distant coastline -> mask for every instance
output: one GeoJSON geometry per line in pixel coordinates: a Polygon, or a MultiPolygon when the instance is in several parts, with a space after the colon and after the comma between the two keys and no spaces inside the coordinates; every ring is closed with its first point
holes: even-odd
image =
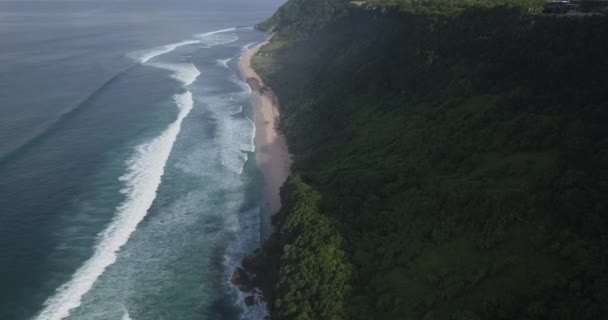
{"type": "Polygon", "coordinates": [[[274,214],[281,208],[281,203],[279,191],[281,186],[286,180],[290,173],[291,159],[285,138],[278,129],[279,115],[278,102],[274,94],[270,88],[266,87],[259,76],[252,67],[251,61],[261,47],[268,43],[270,39],[258,44],[257,44],[244,54],[240,62],[240,68],[243,75],[249,85],[252,89],[251,98],[254,110],[255,118],[255,135],[254,142],[256,150],[256,162],[262,173],[264,180],[264,195],[266,208],[270,214],[274,214]]]}

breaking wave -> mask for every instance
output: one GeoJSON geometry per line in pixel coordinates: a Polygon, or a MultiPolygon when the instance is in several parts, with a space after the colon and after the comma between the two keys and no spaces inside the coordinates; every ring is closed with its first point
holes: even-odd
{"type": "Polygon", "coordinates": [[[179,109],[178,117],[162,134],[151,141],[137,147],[135,153],[127,163],[128,167],[127,172],[118,179],[126,184],[121,191],[127,198],[117,209],[117,214],[107,228],[101,232],[93,256],[76,271],[71,280],[59,287],[54,295],[44,303],[45,307],[36,319],[43,320],[58,320],[67,317],[72,309],[80,305],[82,296],[90,290],[97,279],[102,275],[106,268],[116,261],[118,251],[128,240],[131,234],[146,215],[154,200],[163,175],[166,164],[181,127],[181,123],[191,110],[193,106],[192,94],[187,91],[174,97],[176,103],[179,109]]]}
{"type": "Polygon", "coordinates": [[[179,47],[187,45],[195,44],[201,42],[198,40],[186,40],[181,42],[160,46],[152,49],[133,52],[129,56],[141,62],[141,63],[145,63],[149,61],[149,60],[158,56],[163,55],[172,51],[179,47]]]}

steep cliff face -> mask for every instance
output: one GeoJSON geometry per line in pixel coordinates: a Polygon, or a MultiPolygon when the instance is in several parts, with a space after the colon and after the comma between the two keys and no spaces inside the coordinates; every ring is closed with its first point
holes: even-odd
{"type": "Polygon", "coordinates": [[[271,32],[278,31],[306,34],[323,29],[329,22],[345,12],[349,5],[349,1],[339,0],[292,0],[286,2],[270,19],[258,25],[258,28],[271,32]]]}
{"type": "Polygon", "coordinates": [[[401,6],[353,5],[343,1],[289,1],[272,19],[261,25],[278,32],[253,63],[278,96],[282,110],[282,125],[295,158],[295,175],[283,189],[284,208],[275,219],[276,231],[263,247],[259,272],[277,319],[597,319],[608,313],[607,227],[608,161],[608,51],[608,19],[601,17],[576,18],[530,14],[528,7],[462,4],[425,6],[424,2],[401,6]]]}

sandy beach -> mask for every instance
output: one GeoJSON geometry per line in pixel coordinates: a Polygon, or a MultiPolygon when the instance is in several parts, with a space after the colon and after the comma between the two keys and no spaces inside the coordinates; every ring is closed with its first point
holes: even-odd
{"type": "Polygon", "coordinates": [[[254,141],[256,149],[256,161],[263,175],[264,181],[264,194],[267,207],[271,214],[275,214],[280,209],[281,205],[279,190],[281,186],[287,178],[290,173],[291,159],[287,146],[285,138],[278,129],[279,112],[276,98],[271,90],[263,85],[263,81],[253,69],[251,65],[251,59],[263,45],[265,45],[268,41],[253,46],[242,58],[240,62],[241,69],[245,78],[252,89],[251,97],[255,115],[255,125],[256,129],[254,141]]]}

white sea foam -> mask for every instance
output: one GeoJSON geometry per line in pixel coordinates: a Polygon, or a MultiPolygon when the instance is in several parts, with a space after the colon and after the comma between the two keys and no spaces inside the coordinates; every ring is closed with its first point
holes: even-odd
{"type": "Polygon", "coordinates": [[[263,300],[260,292],[254,292],[254,298],[257,303],[253,306],[246,306],[244,302],[245,296],[251,293],[244,293],[237,289],[230,283],[230,279],[234,270],[239,266],[243,258],[254,251],[260,245],[260,212],[259,207],[251,210],[241,213],[237,216],[232,216],[232,219],[227,219],[226,224],[227,229],[238,234],[234,241],[230,244],[224,257],[224,261],[226,273],[224,283],[237,297],[237,304],[243,311],[241,319],[246,320],[263,319],[268,315],[266,304],[263,300]]]}
{"type": "Polygon", "coordinates": [[[49,298],[44,304],[44,308],[36,319],[43,320],[58,320],[67,317],[71,310],[79,306],[83,295],[88,292],[105,269],[116,261],[118,251],[128,240],[131,234],[146,215],[154,200],[163,175],[166,164],[181,127],[182,122],[194,106],[191,92],[187,91],[185,93],[177,95],[174,98],[179,110],[178,117],[162,134],[151,141],[137,147],[134,154],[127,163],[128,167],[127,172],[118,179],[125,184],[121,192],[126,195],[126,199],[117,209],[116,215],[108,227],[98,235],[99,239],[92,257],[79,268],[68,282],[59,287],[54,295],[49,298]]]}
{"type": "Polygon", "coordinates": [[[234,173],[241,174],[248,157],[248,152],[253,152],[255,148],[253,141],[255,127],[253,121],[242,115],[235,116],[219,119],[218,124],[218,140],[220,148],[220,154],[222,165],[234,173]]]}
{"type": "Polygon", "coordinates": [[[151,59],[158,56],[168,53],[174,50],[179,47],[192,44],[200,43],[200,40],[186,40],[180,42],[161,46],[147,50],[137,51],[130,55],[142,63],[146,63],[151,59]]]}
{"type": "Polygon", "coordinates": [[[222,33],[233,31],[234,31],[237,29],[233,27],[233,28],[222,29],[214,31],[203,33],[195,35],[195,37],[206,37],[208,36],[217,34],[222,33]]]}
{"type": "MultiPolygon", "coordinates": [[[[242,88],[243,88],[243,92],[245,95],[249,95],[252,93],[252,89],[247,82],[244,81],[235,75],[234,75],[232,79],[232,80],[242,88]]],[[[241,56],[239,57],[239,61],[241,61],[245,55],[250,49],[253,45],[257,44],[259,42],[253,42],[246,45],[241,48],[241,56]]]]}
{"type": "Polygon", "coordinates": [[[216,34],[214,35],[205,37],[200,40],[201,44],[202,44],[208,48],[213,46],[222,45],[234,42],[238,40],[239,40],[238,36],[234,34],[216,34]]]}
{"type": "Polygon", "coordinates": [[[242,94],[246,95],[247,96],[251,95],[252,91],[252,89],[250,85],[246,82],[242,80],[238,77],[235,75],[233,75],[232,80],[232,81],[240,87],[242,88],[242,94]]]}
{"type": "Polygon", "coordinates": [[[150,49],[137,51],[134,52],[128,55],[144,64],[153,58],[170,52],[181,46],[202,43],[207,46],[211,46],[225,44],[236,41],[240,38],[234,34],[226,35],[221,34],[236,30],[236,28],[227,28],[194,35],[194,37],[200,39],[190,39],[175,43],[164,45],[150,49]]]}
{"type": "Polygon", "coordinates": [[[249,50],[250,50],[251,46],[255,45],[256,43],[257,45],[257,42],[253,42],[251,43],[250,43],[242,47],[242,50],[241,50],[243,53],[249,50]]]}
{"type": "Polygon", "coordinates": [[[186,85],[192,84],[201,73],[192,63],[148,63],[148,65],[154,67],[168,70],[173,71],[172,77],[186,85]]]}
{"type": "Polygon", "coordinates": [[[130,316],[130,315],[126,309],[126,308],[123,307],[123,316],[122,314],[121,320],[132,320],[130,316]]]}
{"type": "Polygon", "coordinates": [[[234,58],[229,58],[227,59],[218,59],[217,62],[220,66],[222,66],[226,68],[230,68],[228,66],[228,62],[229,62],[234,58]]]}
{"type": "Polygon", "coordinates": [[[193,37],[200,39],[201,44],[205,45],[207,47],[226,44],[237,41],[240,38],[235,34],[229,32],[237,30],[235,28],[229,28],[195,35],[193,37]]]}
{"type": "Polygon", "coordinates": [[[248,157],[248,153],[255,150],[253,139],[255,131],[255,127],[254,123],[243,111],[243,106],[239,104],[233,99],[236,93],[213,97],[206,97],[206,101],[207,109],[216,124],[216,129],[213,134],[214,135],[213,142],[217,148],[221,165],[236,174],[241,174],[248,157]]]}

